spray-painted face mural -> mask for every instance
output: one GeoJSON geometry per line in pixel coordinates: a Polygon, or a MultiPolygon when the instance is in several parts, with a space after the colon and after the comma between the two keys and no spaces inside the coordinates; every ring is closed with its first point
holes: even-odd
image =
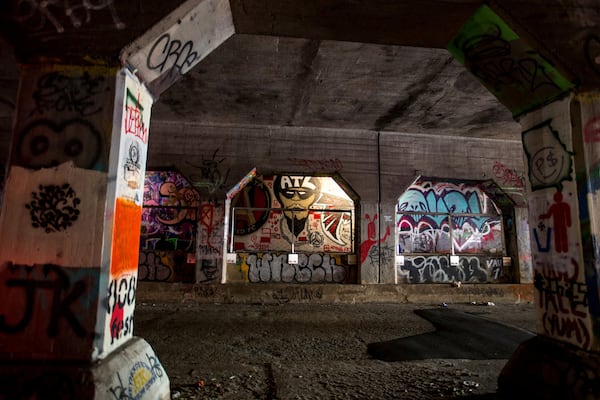
{"type": "Polygon", "coordinates": [[[304,228],[309,214],[309,209],[316,200],[320,192],[316,179],[309,176],[277,176],[275,180],[273,189],[278,200],[281,204],[284,211],[285,219],[289,229],[293,232],[295,236],[298,236],[304,228]]]}
{"type": "Polygon", "coordinates": [[[352,200],[332,177],[320,177],[296,175],[279,175],[256,178],[239,193],[232,201],[234,208],[233,222],[235,227],[234,248],[238,251],[291,251],[291,244],[294,243],[294,250],[314,252],[333,252],[352,253],[353,249],[354,204],[352,200]]]}

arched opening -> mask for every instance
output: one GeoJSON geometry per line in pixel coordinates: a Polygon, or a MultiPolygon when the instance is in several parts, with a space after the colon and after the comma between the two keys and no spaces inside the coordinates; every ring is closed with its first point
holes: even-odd
{"type": "Polygon", "coordinates": [[[222,282],[237,283],[356,283],[358,278],[357,272],[356,223],[357,196],[339,175],[278,174],[274,175],[251,175],[228,193],[226,208],[224,253],[228,253],[224,260],[222,282]]]}

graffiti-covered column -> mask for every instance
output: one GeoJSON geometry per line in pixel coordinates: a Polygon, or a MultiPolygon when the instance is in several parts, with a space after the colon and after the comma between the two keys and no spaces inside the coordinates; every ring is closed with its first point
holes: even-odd
{"type": "Polygon", "coordinates": [[[532,242],[531,246],[537,316],[537,337],[522,344],[505,367],[499,379],[499,388],[507,397],[555,399],[574,398],[599,398],[600,390],[594,382],[599,378],[600,364],[600,336],[596,328],[599,315],[596,258],[597,246],[588,239],[597,229],[593,216],[598,214],[598,207],[594,198],[594,175],[598,159],[594,154],[600,154],[580,128],[583,114],[585,120],[592,121],[595,114],[592,106],[584,104],[580,113],[570,97],[523,116],[520,120],[529,181],[528,203],[532,242]]]}
{"type": "Polygon", "coordinates": [[[141,208],[149,121],[152,99],[132,75],[117,68],[62,65],[30,65],[22,68],[9,167],[0,219],[0,390],[0,398],[47,398],[48,394],[63,399],[144,398],[169,398],[169,381],[151,347],[142,339],[133,337],[133,316],[135,301],[141,208]]]}

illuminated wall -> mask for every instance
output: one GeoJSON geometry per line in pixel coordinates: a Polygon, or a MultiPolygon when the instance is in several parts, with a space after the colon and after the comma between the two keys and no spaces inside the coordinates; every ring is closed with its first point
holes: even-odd
{"type": "Polygon", "coordinates": [[[228,276],[228,281],[271,282],[345,282],[356,279],[348,265],[355,251],[354,234],[355,225],[354,202],[333,177],[324,177],[293,175],[257,176],[233,198],[231,205],[232,240],[228,244],[230,250],[239,254],[239,261],[228,276]],[[298,264],[290,264],[287,257],[288,253],[299,253],[298,264]]]}
{"type": "Polygon", "coordinates": [[[474,183],[439,181],[420,177],[400,196],[397,207],[396,226],[398,253],[404,256],[399,263],[398,273],[400,282],[416,283],[465,282],[493,282],[502,280],[504,274],[503,256],[505,252],[503,235],[502,215],[486,192],[474,183]],[[452,262],[450,255],[458,255],[457,261],[452,262]]]}

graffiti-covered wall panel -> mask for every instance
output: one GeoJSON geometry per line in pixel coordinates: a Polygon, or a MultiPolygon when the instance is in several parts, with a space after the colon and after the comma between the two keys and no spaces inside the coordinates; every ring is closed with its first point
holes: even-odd
{"type": "Polygon", "coordinates": [[[234,232],[233,246],[235,251],[282,251],[293,252],[300,251],[349,253],[353,252],[354,205],[352,200],[331,177],[322,177],[288,175],[266,176],[255,179],[232,200],[234,232]]]}
{"type": "Polygon", "coordinates": [[[406,256],[398,267],[398,282],[415,283],[471,282],[496,282],[501,280],[505,274],[503,267],[504,246],[502,216],[485,190],[475,182],[446,181],[420,177],[399,197],[396,220],[397,247],[399,253],[406,256]],[[461,254],[457,262],[452,264],[449,255],[461,254]]]}
{"type": "Polygon", "coordinates": [[[338,254],[337,255],[320,253],[304,254],[299,254],[297,265],[288,263],[288,253],[243,253],[239,256],[240,262],[233,267],[229,277],[231,282],[270,283],[341,283],[356,282],[355,268],[348,266],[347,256],[338,254]]]}
{"type": "Polygon", "coordinates": [[[426,179],[418,179],[400,197],[398,204],[398,213],[397,222],[399,252],[416,253],[449,253],[453,252],[472,253],[503,254],[502,224],[501,218],[488,195],[478,187],[472,184],[449,182],[437,182],[426,179]]]}
{"type": "Polygon", "coordinates": [[[139,270],[141,280],[193,282],[194,277],[198,212],[200,205],[200,197],[196,190],[178,171],[147,171],[144,186],[144,205],[142,215],[139,270]]]}
{"type": "Polygon", "coordinates": [[[497,281],[503,276],[503,259],[499,258],[470,256],[463,256],[459,257],[458,265],[451,265],[450,256],[437,256],[429,255],[427,256],[415,256],[405,257],[403,265],[399,266],[399,283],[449,283],[453,282],[474,283],[484,283],[497,281]]]}

